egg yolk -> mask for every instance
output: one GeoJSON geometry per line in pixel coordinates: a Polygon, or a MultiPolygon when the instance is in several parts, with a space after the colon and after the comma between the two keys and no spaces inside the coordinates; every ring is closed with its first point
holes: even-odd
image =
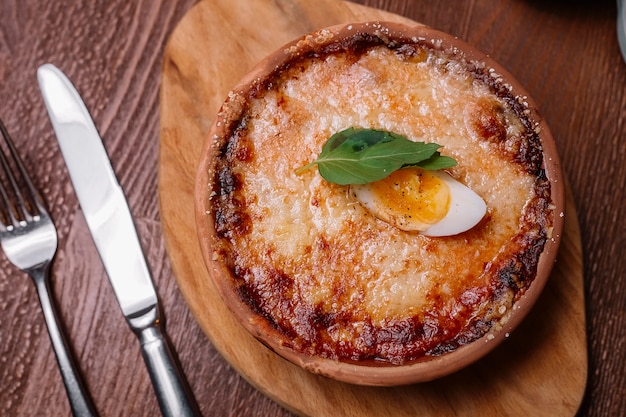
{"type": "Polygon", "coordinates": [[[425,230],[428,226],[438,222],[445,217],[448,212],[451,198],[449,186],[440,178],[429,171],[416,168],[408,168],[395,171],[384,179],[369,184],[372,194],[391,220],[397,222],[397,226],[409,230],[425,230]]]}

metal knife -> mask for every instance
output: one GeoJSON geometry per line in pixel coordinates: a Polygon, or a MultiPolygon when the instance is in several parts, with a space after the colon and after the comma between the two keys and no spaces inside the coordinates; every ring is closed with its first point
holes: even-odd
{"type": "Polygon", "coordinates": [[[57,68],[49,63],[38,68],[37,76],[44,100],[84,216],[122,311],[129,325],[140,340],[142,354],[157,396],[162,414],[166,416],[200,416],[199,410],[182,372],[174,357],[165,332],[155,289],[124,193],[116,178],[100,136],[88,111],[80,96],[68,78],[57,68]]]}

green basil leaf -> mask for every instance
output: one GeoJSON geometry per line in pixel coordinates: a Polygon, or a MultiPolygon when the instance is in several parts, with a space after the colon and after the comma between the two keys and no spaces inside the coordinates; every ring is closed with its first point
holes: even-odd
{"type": "Polygon", "coordinates": [[[355,184],[363,184],[383,179],[395,171],[404,167],[415,166],[430,170],[448,168],[456,165],[455,159],[445,156],[441,156],[438,150],[442,147],[435,143],[414,142],[401,135],[391,132],[379,130],[352,127],[336,133],[330,137],[323,147],[322,151],[316,160],[298,169],[295,173],[300,173],[317,164],[320,175],[327,181],[342,185],[355,184]]]}
{"type": "Polygon", "coordinates": [[[412,166],[417,166],[423,169],[428,170],[437,170],[449,168],[456,166],[458,164],[454,158],[447,156],[443,156],[437,151],[436,154],[426,160],[422,161],[415,165],[409,165],[412,166]]]}

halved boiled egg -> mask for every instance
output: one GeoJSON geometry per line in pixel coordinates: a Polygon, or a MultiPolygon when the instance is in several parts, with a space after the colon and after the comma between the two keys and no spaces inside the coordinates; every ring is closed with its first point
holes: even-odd
{"type": "Polygon", "coordinates": [[[350,190],[360,203],[378,218],[402,230],[409,231],[417,231],[428,236],[451,236],[467,231],[479,223],[486,213],[486,204],[478,194],[443,171],[431,171],[418,168],[404,168],[394,172],[384,179],[375,182],[350,186],[350,190]]]}

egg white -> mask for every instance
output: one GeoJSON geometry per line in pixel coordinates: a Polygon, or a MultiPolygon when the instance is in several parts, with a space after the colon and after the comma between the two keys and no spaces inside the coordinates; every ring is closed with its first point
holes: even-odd
{"type": "Polygon", "coordinates": [[[471,229],[479,223],[486,214],[487,208],[485,201],[475,192],[443,171],[434,171],[433,174],[437,176],[449,186],[450,190],[450,203],[448,211],[445,217],[438,222],[430,226],[425,230],[421,232],[424,235],[436,237],[456,235],[471,229]]]}

